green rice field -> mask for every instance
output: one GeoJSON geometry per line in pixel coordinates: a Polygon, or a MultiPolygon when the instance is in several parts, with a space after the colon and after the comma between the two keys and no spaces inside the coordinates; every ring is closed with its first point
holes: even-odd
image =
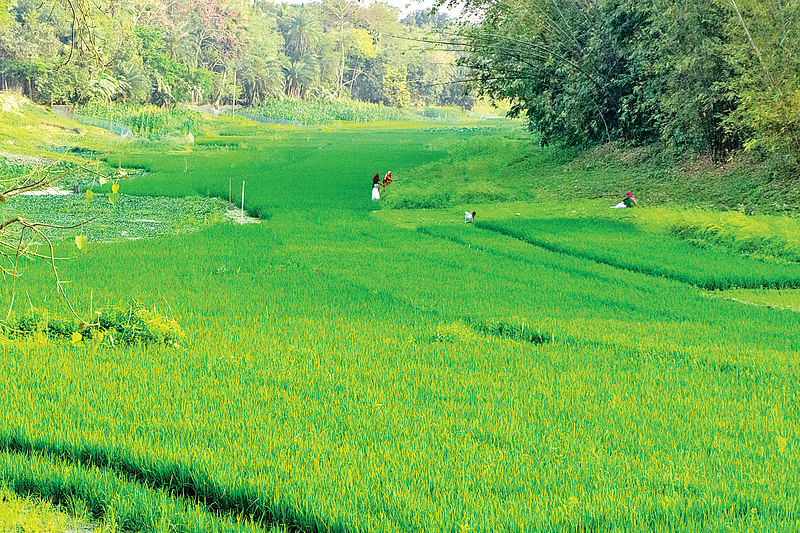
{"type": "MultiPolygon", "coordinates": [[[[80,314],[134,300],[180,324],[185,335],[179,345],[116,345],[35,337],[2,339],[0,355],[0,483],[7,492],[58,505],[69,513],[84,513],[103,530],[156,532],[631,531],[797,531],[800,527],[800,315],[789,306],[746,305],[719,289],[794,291],[800,282],[798,263],[754,257],[720,243],[696,244],[637,211],[607,209],[616,202],[616,181],[598,198],[574,199],[532,186],[564,171],[552,150],[535,147],[518,123],[472,121],[458,127],[405,126],[332,130],[248,125],[243,131],[199,137],[194,145],[108,143],[103,156],[109,166],[146,170],[120,186],[121,199],[159,197],[147,219],[199,205],[164,200],[207,196],[240,203],[262,223],[239,225],[203,215],[203,222],[148,238],[93,243],[81,254],[70,237],[58,247],[74,256],[59,271],[80,314]],[[371,176],[392,169],[395,180],[379,203],[370,200],[371,176]],[[463,224],[463,211],[478,211],[477,224],[463,224]],[[525,167],[537,176],[526,182],[525,167]]],[[[10,317],[38,308],[68,317],[45,263],[27,264],[10,317]]],[[[1,285],[0,302],[10,305],[11,284],[1,285]]],[[[593,187],[606,183],[598,171],[593,187]]]]}

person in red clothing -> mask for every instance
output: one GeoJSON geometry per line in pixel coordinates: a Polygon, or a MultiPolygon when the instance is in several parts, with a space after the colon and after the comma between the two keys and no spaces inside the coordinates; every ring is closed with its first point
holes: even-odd
{"type": "Polygon", "coordinates": [[[638,203],[632,193],[633,192],[627,192],[625,198],[621,202],[614,206],[611,207],[615,209],[620,208],[632,208],[638,206],[638,203]]]}
{"type": "Polygon", "coordinates": [[[393,180],[392,181],[391,171],[388,171],[383,179],[382,183],[383,187],[387,187],[393,180]]]}

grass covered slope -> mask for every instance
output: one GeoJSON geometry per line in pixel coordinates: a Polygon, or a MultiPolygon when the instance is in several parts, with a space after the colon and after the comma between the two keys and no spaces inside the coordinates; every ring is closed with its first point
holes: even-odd
{"type": "Polygon", "coordinates": [[[434,208],[460,204],[524,200],[557,201],[566,207],[591,199],[603,199],[613,205],[630,189],[643,207],[676,205],[683,209],[694,207],[721,210],[732,209],[751,214],[800,214],[800,189],[795,180],[776,179],[760,164],[745,160],[716,166],[703,158],[683,158],[663,151],[657,146],[642,148],[606,145],[590,150],[552,146],[540,148],[522,128],[508,129],[501,134],[463,137],[456,142],[438,139],[448,145],[448,157],[418,167],[408,180],[399,180],[395,189],[387,199],[388,204],[400,208],[434,208]]]}
{"type": "Polygon", "coordinates": [[[39,157],[77,162],[82,161],[81,157],[72,153],[59,153],[53,150],[68,145],[89,148],[93,150],[108,150],[117,139],[110,133],[100,129],[82,125],[69,119],[59,116],[40,106],[34,104],[14,92],[0,91],[0,155],[7,158],[9,154],[16,156],[39,157]]]}
{"type": "MultiPolygon", "coordinates": [[[[372,173],[393,170],[397,178],[386,199],[405,194],[449,165],[453,185],[467,176],[477,192],[498,188],[515,201],[514,191],[530,190],[522,175],[504,179],[515,158],[504,162],[498,150],[517,145],[511,156],[529,151],[513,133],[476,128],[463,130],[295,131],[211,139],[188,150],[115,152],[107,160],[150,169],[147,175],[125,184],[124,194],[179,196],[201,193],[227,197],[229,182],[236,202],[246,179],[246,208],[265,217],[262,224],[243,227],[216,225],[190,235],[101,245],[63,267],[78,309],[88,309],[91,302],[136,300],[168,308],[187,333],[180,349],[157,346],[120,349],[40,342],[3,344],[0,368],[0,406],[8,420],[0,431],[0,474],[11,489],[63,502],[77,499],[121,528],[143,531],[670,530],[794,530],[800,525],[798,421],[800,314],[710,298],[689,284],[550,250],[478,225],[464,225],[456,191],[442,210],[389,210],[368,199],[372,173]],[[486,146],[485,156],[457,162],[466,146],[486,146]]],[[[53,288],[44,265],[30,265],[25,284],[34,306],[53,305],[53,288]]],[[[481,209],[481,219],[516,225],[515,210],[564,212],[564,205],[526,203],[481,209]]],[[[584,220],[576,229],[587,236],[608,234],[615,228],[584,220]]],[[[729,256],[693,248],[687,253],[725,264],[729,256]]],[[[10,299],[5,285],[0,301],[10,299]]]]}

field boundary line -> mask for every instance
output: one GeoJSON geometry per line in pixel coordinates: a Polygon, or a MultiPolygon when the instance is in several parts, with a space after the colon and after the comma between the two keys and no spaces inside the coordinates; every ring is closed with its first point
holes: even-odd
{"type": "MultiPolygon", "coordinates": [[[[699,283],[682,274],[665,270],[656,273],[652,268],[642,267],[631,264],[626,264],[594,254],[575,250],[567,246],[563,246],[542,240],[534,239],[530,237],[521,235],[517,232],[489,222],[480,222],[475,226],[516,239],[527,244],[565,255],[595,262],[626,271],[642,274],[652,278],[662,278],[674,280],[698,288],[708,290],[724,290],[738,287],[734,285],[719,286],[699,283]]],[[[739,287],[742,288],[760,288],[789,289],[800,288],[800,280],[793,280],[783,284],[778,284],[774,282],[766,282],[761,285],[750,287],[739,287]]]]}
{"type": "Polygon", "coordinates": [[[329,524],[319,517],[297,511],[286,502],[277,502],[274,497],[252,489],[242,488],[232,490],[221,486],[206,472],[189,465],[161,462],[151,457],[145,457],[147,464],[139,464],[124,453],[101,446],[88,444],[61,445],[43,441],[30,440],[14,432],[0,434],[0,451],[10,454],[30,456],[43,456],[53,461],[84,468],[89,467],[112,473],[124,481],[137,483],[142,486],[158,490],[173,498],[181,499],[204,508],[210,513],[235,517],[246,517],[261,525],[283,525],[290,533],[305,532],[345,532],[350,530],[329,524]],[[273,507],[264,502],[276,502],[273,507]]]}

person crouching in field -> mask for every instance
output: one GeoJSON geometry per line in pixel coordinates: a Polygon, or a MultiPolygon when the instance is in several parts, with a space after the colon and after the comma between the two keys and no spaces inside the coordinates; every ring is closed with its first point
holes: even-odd
{"type": "Polygon", "coordinates": [[[638,203],[635,198],[631,192],[627,192],[625,198],[621,202],[614,206],[611,207],[615,209],[618,208],[630,208],[637,207],[638,203]]]}
{"type": "Polygon", "coordinates": [[[379,173],[376,173],[373,178],[372,199],[373,200],[379,200],[380,198],[379,186],[380,184],[380,177],[379,173]]]}
{"type": "Polygon", "coordinates": [[[473,223],[475,218],[476,212],[471,213],[467,211],[465,211],[465,224],[468,223],[473,223]]]}
{"type": "Polygon", "coordinates": [[[392,181],[391,171],[388,171],[384,177],[382,183],[382,185],[384,188],[388,186],[393,180],[392,181]]]}

